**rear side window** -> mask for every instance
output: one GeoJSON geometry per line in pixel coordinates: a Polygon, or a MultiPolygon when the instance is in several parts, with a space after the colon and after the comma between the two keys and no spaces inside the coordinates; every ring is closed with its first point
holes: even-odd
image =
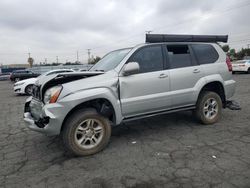
{"type": "Polygon", "coordinates": [[[180,68],[185,67],[192,66],[192,63],[190,51],[188,45],[168,45],[167,47],[167,51],[170,67],[171,68],[180,68]]]}
{"type": "Polygon", "coordinates": [[[136,52],[135,53],[129,61],[132,62],[136,62],[139,64],[140,68],[140,73],[143,73],[157,71],[163,70],[163,58],[162,53],[161,46],[157,45],[158,46],[154,45],[155,46],[142,47],[144,48],[140,49],[136,52]]]}
{"type": "Polygon", "coordinates": [[[219,57],[218,53],[217,52],[212,45],[208,44],[193,44],[192,47],[194,51],[196,57],[199,64],[210,64],[215,62],[219,57]]]}

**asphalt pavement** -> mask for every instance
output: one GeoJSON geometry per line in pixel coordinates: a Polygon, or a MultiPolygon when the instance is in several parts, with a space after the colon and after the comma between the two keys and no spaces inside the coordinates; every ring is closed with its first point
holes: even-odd
{"type": "Polygon", "coordinates": [[[134,187],[144,188],[167,187],[213,187],[217,188],[223,187],[227,188],[236,187],[244,188],[250,187],[250,75],[244,74],[238,74],[233,76],[237,83],[237,89],[234,99],[240,103],[242,110],[238,111],[223,110],[222,119],[214,125],[205,126],[197,123],[190,112],[182,112],[154,117],[124,124],[113,129],[112,137],[107,148],[96,155],[78,158],[73,158],[67,155],[59,137],[49,137],[32,131],[25,127],[22,116],[26,96],[16,96],[13,92],[12,82],[6,81],[0,81],[0,187],[85,187],[103,188],[134,187]]]}

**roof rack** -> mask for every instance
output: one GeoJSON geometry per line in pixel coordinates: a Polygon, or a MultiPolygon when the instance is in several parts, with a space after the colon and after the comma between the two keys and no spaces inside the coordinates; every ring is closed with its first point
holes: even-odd
{"type": "Polygon", "coordinates": [[[149,43],[167,42],[209,42],[213,43],[218,42],[222,42],[227,43],[228,39],[228,35],[186,35],[168,34],[146,34],[146,42],[149,43]]]}

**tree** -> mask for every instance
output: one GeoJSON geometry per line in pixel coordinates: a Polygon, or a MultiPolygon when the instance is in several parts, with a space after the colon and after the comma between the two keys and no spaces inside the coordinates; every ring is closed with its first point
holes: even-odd
{"type": "Polygon", "coordinates": [[[222,47],[223,51],[227,53],[228,52],[230,48],[229,45],[223,45],[222,47]]]}
{"type": "Polygon", "coordinates": [[[236,58],[236,50],[234,49],[230,49],[228,53],[227,54],[230,58],[231,60],[235,60],[236,58]]]}
{"type": "Polygon", "coordinates": [[[89,63],[92,64],[96,64],[101,58],[98,56],[94,57],[91,58],[89,63]]]}
{"type": "Polygon", "coordinates": [[[34,60],[32,57],[29,57],[28,60],[28,62],[31,68],[33,66],[34,60]]]}

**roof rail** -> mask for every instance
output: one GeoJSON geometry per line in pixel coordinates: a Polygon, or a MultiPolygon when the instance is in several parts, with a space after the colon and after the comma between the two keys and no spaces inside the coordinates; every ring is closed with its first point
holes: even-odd
{"type": "Polygon", "coordinates": [[[228,39],[228,35],[188,35],[170,34],[146,34],[146,42],[149,43],[168,42],[209,42],[213,43],[218,42],[222,42],[227,43],[228,39]]]}

